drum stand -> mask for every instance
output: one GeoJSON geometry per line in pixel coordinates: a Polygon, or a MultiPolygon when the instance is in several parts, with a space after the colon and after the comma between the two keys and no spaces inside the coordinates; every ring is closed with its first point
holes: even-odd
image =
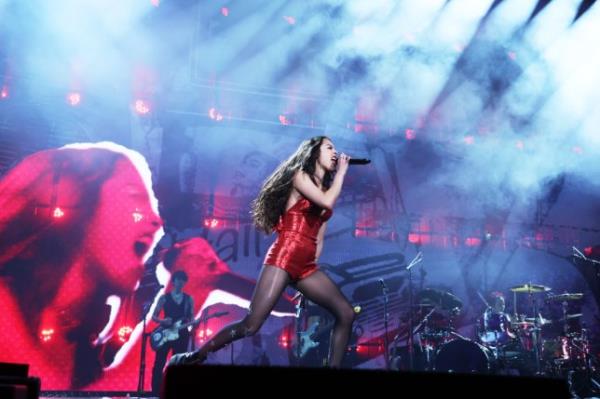
{"type": "MultiPolygon", "coordinates": [[[[434,370],[434,365],[435,357],[431,355],[436,353],[433,348],[430,344],[427,344],[424,350],[425,350],[427,370],[432,371],[434,370]]],[[[429,331],[427,326],[429,322],[429,318],[434,312],[437,309],[434,307],[423,319],[419,324],[415,330],[419,330],[422,325],[426,325],[425,326],[426,331],[429,331]]],[[[422,345],[421,340],[419,336],[419,343],[421,347],[422,345]]]]}
{"type": "Polygon", "coordinates": [[[413,338],[414,334],[413,329],[413,298],[412,275],[412,268],[423,260],[422,252],[418,252],[414,259],[410,262],[406,269],[408,271],[409,283],[409,329],[408,333],[407,342],[409,358],[409,370],[413,370],[414,366],[414,357],[413,338]]]}
{"type": "Polygon", "coordinates": [[[539,347],[541,343],[540,334],[541,330],[541,326],[538,313],[537,302],[533,297],[532,292],[529,292],[529,298],[532,305],[533,311],[534,321],[532,330],[533,350],[534,348],[535,363],[536,375],[541,375],[541,365],[540,356],[541,352],[539,347]]]}

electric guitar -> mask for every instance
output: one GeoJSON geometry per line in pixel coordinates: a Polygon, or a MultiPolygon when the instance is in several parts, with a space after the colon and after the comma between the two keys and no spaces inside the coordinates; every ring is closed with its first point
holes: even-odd
{"type": "Polygon", "coordinates": [[[320,345],[320,341],[315,341],[315,334],[319,327],[320,323],[318,321],[313,323],[304,331],[297,333],[297,340],[296,345],[293,349],[293,353],[298,359],[302,358],[312,349],[320,345]]]}
{"type": "Polygon", "coordinates": [[[216,317],[221,317],[228,314],[228,312],[217,312],[206,316],[197,318],[189,322],[185,323],[179,320],[169,327],[159,326],[150,333],[150,346],[155,351],[161,348],[168,342],[174,341],[179,338],[179,331],[192,325],[196,326],[200,323],[216,317]]]}
{"type": "MultiPolygon", "coordinates": [[[[331,329],[335,324],[335,320],[330,319],[321,328],[321,321],[314,321],[305,331],[299,331],[298,327],[297,325],[296,342],[294,346],[293,344],[292,353],[297,359],[301,359],[312,349],[320,345],[320,341],[325,333],[329,333],[331,329]]],[[[355,314],[359,314],[361,311],[361,306],[354,306],[354,310],[355,314]]],[[[319,317],[319,320],[323,320],[323,317],[319,317]]]]}

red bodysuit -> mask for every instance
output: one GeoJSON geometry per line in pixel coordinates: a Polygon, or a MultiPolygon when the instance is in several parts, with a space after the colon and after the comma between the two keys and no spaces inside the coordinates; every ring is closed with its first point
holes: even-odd
{"type": "Polygon", "coordinates": [[[269,249],[264,264],[281,268],[288,272],[294,282],[304,278],[317,271],[316,258],[317,235],[320,228],[332,215],[331,209],[323,212],[321,208],[314,205],[307,199],[303,197],[282,215],[275,229],[278,233],[278,237],[269,249]]]}

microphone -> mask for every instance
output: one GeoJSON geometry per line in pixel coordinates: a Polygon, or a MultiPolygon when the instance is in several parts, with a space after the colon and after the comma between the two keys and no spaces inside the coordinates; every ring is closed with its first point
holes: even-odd
{"type": "Polygon", "coordinates": [[[371,161],[371,160],[363,158],[351,158],[349,161],[349,165],[365,165],[370,163],[371,161]]]}
{"type": "Polygon", "coordinates": [[[384,279],[380,279],[378,280],[381,285],[383,290],[387,290],[387,287],[385,283],[384,279]]]}

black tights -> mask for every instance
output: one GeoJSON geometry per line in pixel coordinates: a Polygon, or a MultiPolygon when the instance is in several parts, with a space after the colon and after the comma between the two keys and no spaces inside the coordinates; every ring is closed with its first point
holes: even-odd
{"type": "MultiPolygon", "coordinates": [[[[195,356],[202,359],[206,357],[208,353],[216,351],[235,340],[255,334],[269,315],[286,287],[291,281],[287,272],[282,269],[276,267],[265,265],[262,269],[253,294],[248,314],[242,319],[223,328],[201,348],[197,350],[195,356]]],[[[325,273],[318,271],[297,282],[296,287],[307,299],[323,307],[334,315],[335,321],[329,353],[329,367],[340,367],[345,353],[355,315],[352,307],[338,288],[325,273]]]]}

